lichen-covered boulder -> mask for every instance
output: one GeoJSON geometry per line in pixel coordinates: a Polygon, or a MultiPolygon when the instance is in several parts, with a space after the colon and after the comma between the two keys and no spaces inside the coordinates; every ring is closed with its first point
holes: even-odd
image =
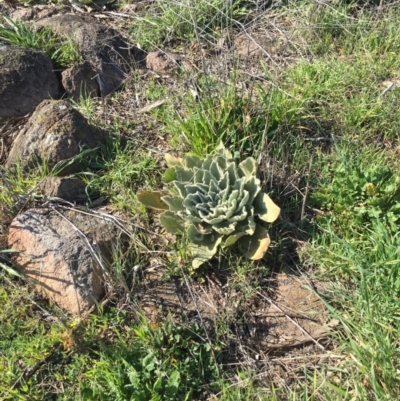
{"type": "MultiPolygon", "coordinates": [[[[91,126],[85,118],[67,102],[63,100],[58,101],[46,100],[41,103],[29,119],[25,126],[19,133],[14,142],[6,163],[6,167],[11,168],[18,163],[22,169],[26,170],[45,163],[50,170],[64,160],[65,164],[86,149],[93,149],[99,147],[102,143],[104,139],[103,133],[97,128],[91,126]]],[[[79,172],[81,168],[79,160],[77,160],[56,173],[59,175],[66,175],[79,172]]]]}

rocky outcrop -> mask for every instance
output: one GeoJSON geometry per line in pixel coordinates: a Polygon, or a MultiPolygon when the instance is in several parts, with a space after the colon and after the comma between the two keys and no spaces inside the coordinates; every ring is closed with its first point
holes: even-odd
{"type": "Polygon", "coordinates": [[[50,300],[74,315],[81,315],[87,313],[101,298],[104,294],[104,281],[105,273],[104,268],[109,265],[112,249],[117,240],[119,233],[113,224],[97,216],[85,214],[72,210],[57,211],[50,208],[32,209],[20,214],[12,221],[9,232],[8,241],[9,247],[20,251],[13,259],[14,263],[23,274],[37,282],[37,288],[45,293],[50,300]]]}
{"type": "Polygon", "coordinates": [[[34,110],[37,105],[45,99],[56,98],[59,94],[59,84],[50,59],[45,53],[35,50],[16,46],[0,45],[0,117],[14,117],[24,115],[34,110]]]}
{"type": "Polygon", "coordinates": [[[60,35],[72,38],[76,43],[83,60],[87,62],[85,69],[91,68],[91,72],[83,74],[90,79],[84,79],[85,87],[90,89],[95,81],[97,87],[97,91],[101,96],[105,96],[111,93],[119,87],[130,71],[137,67],[144,66],[145,60],[145,53],[140,49],[131,45],[115,30],[107,26],[94,22],[89,18],[85,18],[72,14],[65,14],[51,17],[39,21],[37,25],[50,27],[52,31],[60,35]]]}
{"type": "Polygon", "coordinates": [[[80,171],[80,164],[78,159],[70,164],[67,161],[81,153],[82,149],[93,149],[101,145],[104,138],[102,132],[98,129],[90,125],[84,117],[67,102],[62,100],[58,101],[47,100],[41,103],[36,109],[24,127],[17,136],[14,142],[6,163],[6,167],[10,168],[18,163],[24,170],[45,163],[49,169],[53,169],[55,166],[64,161],[66,165],[57,175],[67,175],[80,171]]]}

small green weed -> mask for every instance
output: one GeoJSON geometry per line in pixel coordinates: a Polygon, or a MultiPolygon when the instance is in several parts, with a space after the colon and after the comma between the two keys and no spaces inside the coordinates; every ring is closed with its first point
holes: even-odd
{"type": "Polygon", "coordinates": [[[107,400],[111,399],[132,400],[187,400],[196,399],[207,390],[213,389],[213,384],[218,378],[218,370],[211,345],[204,340],[202,331],[197,325],[186,328],[174,325],[168,319],[160,326],[150,324],[144,321],[137,327],[130,331],[123,337],[118,334],[118,340],[114,346],[103,350],[100,354],[100,359],[91,370],[85,373],[85,380],[87,387],[83,388],[84,400],[107,400]]]}
{"type": "Polygon", "coordinates": [[[400,217],[400,178],[386,162],[381,152],[368,150],[360,153],[354,148],[350,148],[337,154],[338,160],[325,168],[324,178],[320,184],[320,188],[312,194],[310,199],[318,207],[330,212],[330,217],[335,223],[345,227],[349,224],[361,227],[376,219],[384,221],[397,233],[396,225],[400,217]]]}

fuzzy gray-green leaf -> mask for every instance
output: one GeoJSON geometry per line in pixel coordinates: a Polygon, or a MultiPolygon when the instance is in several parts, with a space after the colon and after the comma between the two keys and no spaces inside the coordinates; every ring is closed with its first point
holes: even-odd
{"type": "Polygon", "coordinates": [[[255,214],[259,216],[259,218],[268,223],[272,223],[278,218],[280,213],[280,209],[272,200],[266,193],[260,192],[253,202],[255,214]]]}
{"type": "Polygon", "coordinates": [[[192,243],[189,245],[189,249],[193,257],[192,267],[196,269],[209,260],[214,256],[220,243],[222,242],[222,236],[208,235],[204,237],[202,243],[192,243]]]}
{"type": "Polygon", "coordinates": [[[183,200],[181,197],[177,196],[166,196],[162,197],[162,199],[169,207],[169,211],[171,211],[175,213],[180,211],[183,209],[183,205],[182,204],[183,200]]]}
{"type": "Polygon", "coordinates": [[[178,166],[175,167],[176,176],[176,180],[181,181],[179,182],[184,182],[188,183],[192,181],[194,173],[193,170],[178,166]]]}
{"type": "Polygon", "coordinates": [[[189,154],[185,157],[184,161],[185,167],[191,169],[195,167],[200,168],[201,168],[202,163],[202,159],[195,155],[189,154]]]}
{"type": "Polygon", "coordinates": [[[163,227],[164,227],[166,231],[172,234],[182,234],[185,230],[185,221],[172,212],[170,211],[166,211],[160,215],[160,222],[163,227]]]}
{"type": "Polygon", "coordinates": [[[255,231],[252,236],[246,236],[242,237],[239,241],[242,251],[246,257],[252,260],[258,260],[262,258],[265,254],[270,244],[270,239],[268,235],[268,231],[263,227],[258,224],[255,231]]]}
{"type": "Polygon", "coordinates": [[[200,233],[195,224],[190,224],[187,229],[187,234],[190,241],[200,242],[204,239],[204,235],[201,233],[200,233]]]}
{"type": "Polygon", "coordinates": [[[216,149],[216,152],[214,152],[218,155],[221,155],[225,157],[228,161],[231,161],[233,158],[232,153],[227,150],[222,142],[220,142],[216,149]]]}
{"type": "Polygon", "coordinates": [[[224,238],[224,242],[222,243],[222,247],[224,248],[229,247],[233,245],[241,238],[246,235],[247,235],[246,232],[238,232],[236,233],[231,235],[224,238]]]}
{"type": "Polygon", "coordinates": [[[250,157],[238,164],[239,175],[242,177],[246,177],[246,181],[256,174],[256,162],[254,158],[250,157]]]}

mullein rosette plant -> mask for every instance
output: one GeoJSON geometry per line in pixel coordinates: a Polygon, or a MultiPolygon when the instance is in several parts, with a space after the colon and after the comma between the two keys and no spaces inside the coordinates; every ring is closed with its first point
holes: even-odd
{"type": "Polygon", "coordinates": [[[230,152],[220,143],[214,155],[208,155],[204,159],[189,153],[183,158],[177,158],[168,154],[165,157],[168,167],[164,175],[164,182],[173,184],[173,193],[165,194],[158,192],[145,191],[138,194],[139,201],[147,207],[163,211],[160,217],[160,222],[167,232],[178,235],[185,235],[189,241],[189,249],[193,259],[193,268],[197,268],[215,255],[219,247],[228,248],[237,243],[245,256],[253,260],[261,259],[265,254],[270,244],[270,239],[266,228],[260,222],[272,223],[277,219],[280,213],[280,209],[267,194],[261,191],[260,181],[256,176],[256,162],[251,156],[238,164],[230,152]]]}

